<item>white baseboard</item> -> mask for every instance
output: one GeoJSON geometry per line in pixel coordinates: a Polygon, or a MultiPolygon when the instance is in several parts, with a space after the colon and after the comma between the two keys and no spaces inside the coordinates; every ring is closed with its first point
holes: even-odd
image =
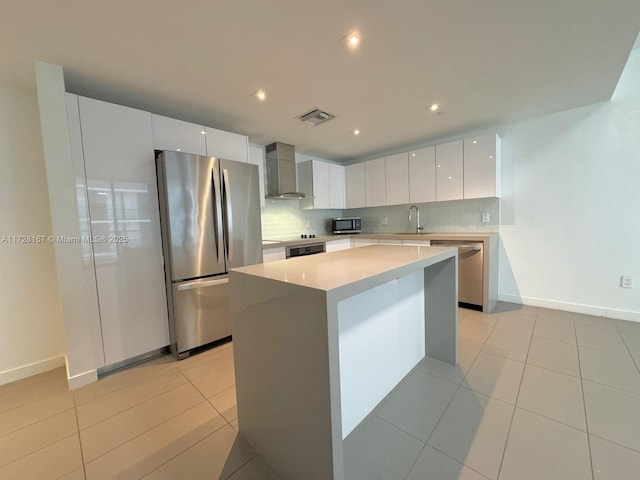
{"type": "Polygon", "coordinates": [[[67,377],[69,388],[71,390],[79,388],[90,383],[96,382],[98,380],[97,369],[90,370],[73,376],[70,376],[67,362],[67,377]]]}
{"type": "Polygon", "coordinates": [[[609,318],[631,321],[640,322],[640,312],[589,305],[566,302],[530,297],[501,293],[498,295],[499,301],[560,310],[609,318]]]}
{"type": "Polygon", "coordinates": [[[61,367],[65,365],[65,358],[64,354],[59,356],[49,358],[11,369],[0,372],[0,385],[6,384],[61,367]]]}

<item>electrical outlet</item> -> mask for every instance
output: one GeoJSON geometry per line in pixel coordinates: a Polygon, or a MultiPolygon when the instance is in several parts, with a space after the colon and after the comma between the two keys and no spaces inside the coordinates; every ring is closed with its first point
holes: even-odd
{"type": "Polygon", "coordinates": [[[308,218],[306,221],[306,228],[310,228],[311,226],[311,222],[308,218]]]}
{"type": "Polygon", "coordinates": [[[381,216],[380,219],[380,224],[383,225],[388,225],[388,217],[386,216],[381,216]]]}
{"type": "Polygon", "coordinates": [[[620,286],[623,288],[633,288],[633,277],[629,275],[622,275],[621,278],[621,282],[620,286]]]}
{"type": "Polygon", "coordinates": [[[489,223],[490,221],[490,213],[488,212],[483,212],[481,216],[481,219],[482,223],[489,223]]]}

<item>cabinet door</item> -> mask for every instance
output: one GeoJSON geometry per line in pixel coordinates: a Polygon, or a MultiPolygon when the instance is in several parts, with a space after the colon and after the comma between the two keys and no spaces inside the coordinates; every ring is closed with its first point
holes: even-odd
{"type": "Polygon", "coordinates": [[[206,130],[206,151],[208,156],[214,156],[219,158],[248,163],[248,138],[242,135],[211,128],[207,126],[206,130]]]}
{"type": "Polygon", "coordinates": [[[158,150],[182,151],[182,152],[200,155],[206,155],[205,128],[202,126],[171,118],[153,114],[151,116],[153,136],[153,147],[158,150]]]}
{"type": "Polygon", "coordinates": [[[351,247],[354,248],[362,247],[370,245],[378,244],[379,243],[378,239],[358,238],[352,238],[351,241],[351,247]]]}
{"type": "Polygon", "coordinates": [[[263,249],[263,263],[266,263],[274,261],[282,260],[286,259],[286,253],[284,247],[279,247],[275,248],[263,249]]]}
{"type": "Polygon", "coordinates": [[[265,207],[266,203],[265,194],[265,184],[264,161],[264,152],[262,148],[250,146],[249,149],[249,163],[257,165],[259,169],[259,180],[260,202],[261,207],[265,207]]]}
{"type": "Polygon", "coordinates": [[[409,181],[408,158],[408,153],[403,153],[385,157],[386,194],[386,205],[396,205],[409,203],[409,181]]]}
{"type": "Polygon", "coordinates": [[[436,200],[441,201],[463,199],[463,141],[457,141],[436,146],[436,200]]]}
{"type": "Polygon", "coordinates": [[[81,97],[79,104],[92,236],[97,239],[93,245],[99,306],[106,364],[108,365],[161,348],[169,344],[169,337],[156,177],[150,113],[81,97]]]}
{"type": "Polygon", "coordinates": [[[499,197],[499,165],[498,161],[500,140],[498,136],[494,134],[483,135],[483,136],[466,139],[464,141],[464,199],[491,197],[499,197]]]}
{"type": "Polygon", "coordinates": [[[365,206],[365,178],[364,163],[359,163],[350,165],[345,167],[346,179],[346,203],[347,208],[360,208],[365,206]]]}
{"type": "Polygon", "coordinates": [[[313,200],[313,207],[316,209],[326,209],[330,208],[329,168],[329,163],[312,160],[311,163],[312,168],[313,200]]]}
{"type": "Polygon", "coordinates": [[[364,162],[365,166],[365,207],[384,206],[386,203],[386,189],[385,166],[385,158],[381,158],[364,162]]]}
{"type": "Polygon", "coordinates": [[[345,167],[340,165],[329,164],[329,197],[330,203],[329,208],[336,209],[342,209],[346,208],[345,193],[345,167]]]}
{"type": "Polygon", "coordinates": [[[428,147],[415,151],[409,152],[409,202],[413,204],[418,203],[434,202],[436,199],[436,171],[435,156],[436,154],[435,147],[428,147]]]}
{"type": "Polygon", "coordinates": [[[329,241],[326,242],[325,245],[326,252],[330,252],[348,249],[351,247],[351,242],[349,238],[345,239],[341,239],[329,241]]]}

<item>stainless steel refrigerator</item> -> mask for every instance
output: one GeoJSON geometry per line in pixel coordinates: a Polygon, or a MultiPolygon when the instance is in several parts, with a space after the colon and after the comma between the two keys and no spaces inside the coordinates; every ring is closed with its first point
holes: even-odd
{"type": "Polygon", "coordinates": [[[254,165],[216,158],[169,151],[158,152],[156,160],[164,257],[172,352],[178,358],[185,358],[192,349],[231,335],[231,313],[228,286],[228,270],[233,268],[262,262],[262,248],[258,167],[254,165]]]}

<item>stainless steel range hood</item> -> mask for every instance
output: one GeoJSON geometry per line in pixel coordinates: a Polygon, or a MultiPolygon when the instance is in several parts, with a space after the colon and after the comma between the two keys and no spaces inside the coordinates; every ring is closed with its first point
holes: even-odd
{"type": "Polygon", "coordinates": [[[300,199],[305,198],[305,194],[296,191],[296,179],[295,146],[279,142],[275,142],[266,146],[267,191],[267,198],[274,199],[300,199]]]}

